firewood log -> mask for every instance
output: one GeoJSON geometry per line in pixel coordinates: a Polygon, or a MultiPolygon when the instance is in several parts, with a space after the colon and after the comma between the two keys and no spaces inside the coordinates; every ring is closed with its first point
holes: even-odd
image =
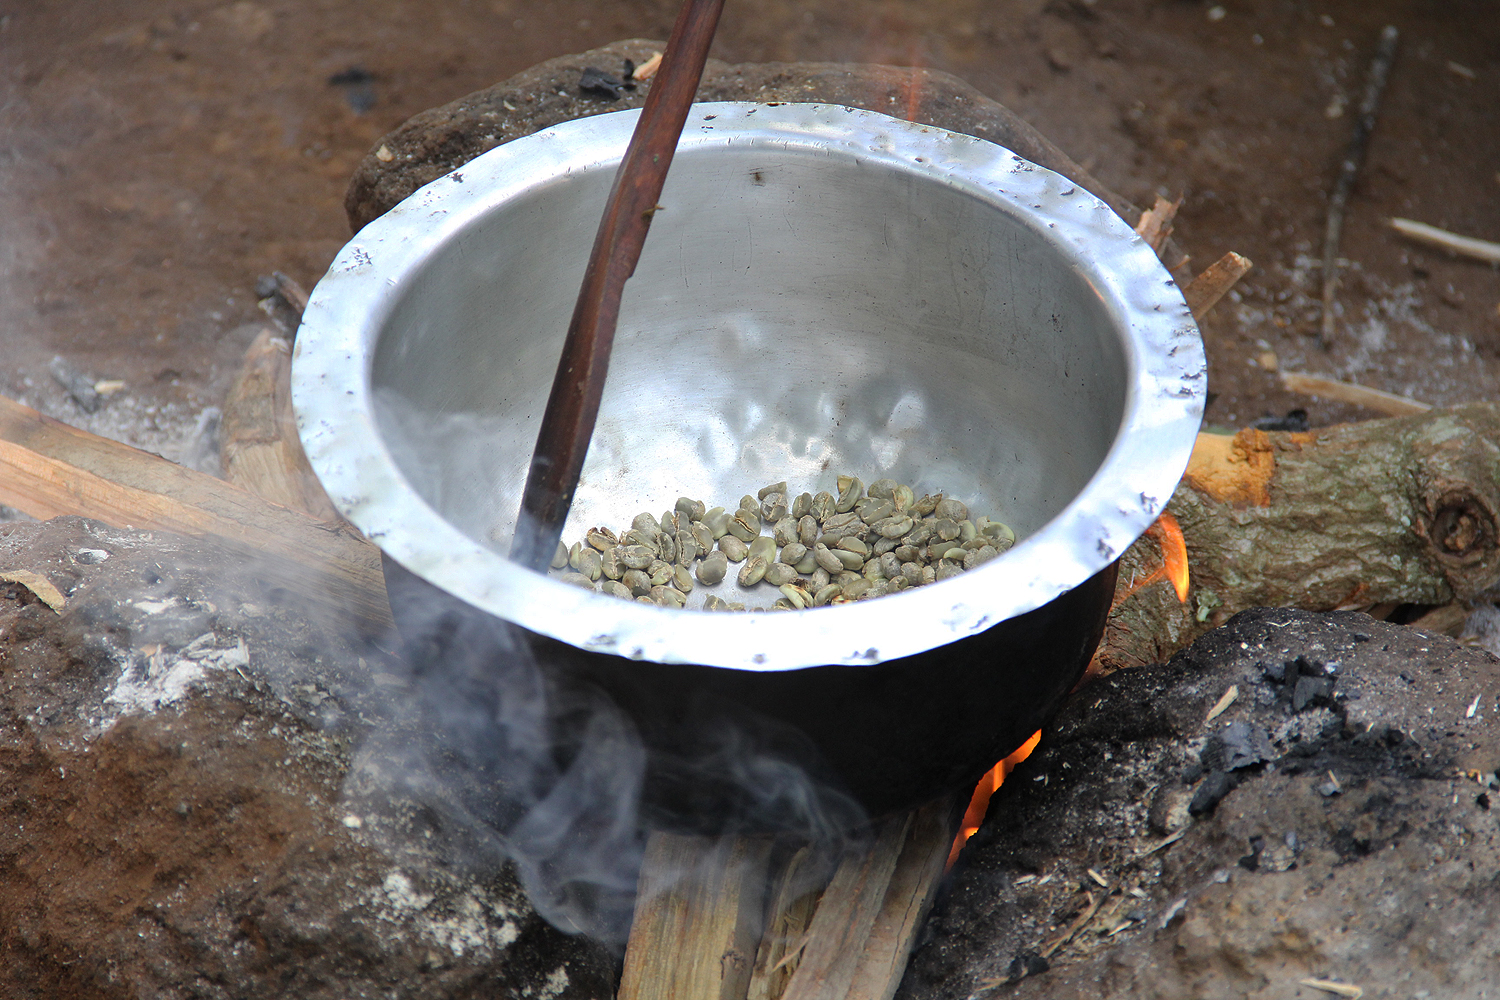
{"type": "Polygon", "coordinates": [[[1177,519],[1185,539],[1191,580],[1188,601],[1183,604],[1166,581],[1137,586],[1162,564],[1159,542],[1150,535],[1136,542],[1122,559],[1119,588],[1097,664],[1104,671],[1161,661],[1237,611],[1257,606],[1287,606],[1313,610],[1361,607],[1387,602],[1438,605],[1475,599],[1500,580],[1500,404],[1477,404],[1408,416],[1339,425],[1304,433],[1244,430],[1233,436],[1201,434],[1187,471],[1165,510],[1177,519]]]}
{"type": "Polygon", "coordinates": [[[622,1000],[689,998],[696,1000],[742,1000],[746,996],[761,930],[767,865],[773,843],[771,837],[711,837],[656,833],[649,839],[640,877],[636,905],[618,997],[622,1000]]]}
{"type": "Polygon", "coordinates": [[[73,514],[128,528],[170,531],[196,537],[212,537],[251,558],[269,585],[287,588],[313,606],[378,634],[391,626],[379,551],[352,528],[340,522],[324,522],[168,460],[62,423],[0,396],[0,501],[39,519],[73,514]]]}
{"type": "Polygon", "coordinates": [[[306,513],[329,522],[340,518],[307,461],[298,437],[290,399],[290,343],[268,327],[257,336],[247,351],[240,372],[227,397],[223,410],[221,458],[225,479],[268,500],[306,513]]]}
{"type": "Polygon", "coordinates": [[[898,986],[920,928],[933,901],[960,815],[957,798],[947,796],[915,811],[885,819],[876,826],[868,843],[853,845],[830,865],[823,845],[808,845],[773,864],[771,839],[753,836],[697,837],[657,832],[650,836],[639,882],[639,891],[618,1000],[890,1000],[898,986]],[[809,886],[807,869],[824,873],[809,886]]]}

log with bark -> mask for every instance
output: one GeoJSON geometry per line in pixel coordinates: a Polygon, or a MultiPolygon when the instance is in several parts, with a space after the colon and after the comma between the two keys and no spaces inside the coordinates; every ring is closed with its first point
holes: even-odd
{"type": "Polygon", "coordinates": [[[1135,543],[1121,562],[1120,585],[1097,664],[1104,671],[1159,662],[1240,610],[1265,605],[1327,610],[1389,604],[1445,605],[1475,600],[1500,581],[1500,406],[1486,403],[1296,433],[1243,430],[1234,436],[1201,434],[1186,473],[1166,508],[1182,527],[1192,582],[1187,603],[1179,602],[1169,582],[1156,581],[1140,586],[1161,564],[1160,544],[1149,536],[1135,543]]]}

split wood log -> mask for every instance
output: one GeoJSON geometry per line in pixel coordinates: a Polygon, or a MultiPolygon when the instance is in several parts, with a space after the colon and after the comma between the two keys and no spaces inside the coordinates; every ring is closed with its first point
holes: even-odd
{"type": "Polygon", "coordinates": [[[748,991],[747,1000],[780,1000],[808,941],[808,930],[828,877],[826,871],[818,878],[821,857],[809,843],[797,848],[784,865],[779,866],[768,888],[769,903],[765,925],[748,991]]]}
{"type": "Polygon", "coordinates": [[[706,837],[656,832],[648,839],[618,998],[626,1000],[745,1000],[761,932],[768,860],[774,843],[771,837],[706,837]]]}
{"type": "Polygon", "coordinates": [[[622,1000],[888,1000],[894,994],[934,896],[955,833],[959,810],[956,799],[948,797],[878,824],[870,840],[851,848],[839,859],[830,882],[816,845],[789,852],[767,879],[773,841],[766,838],[728,836],[718,839],[655,833],[649,837],[619,995],[622,1000]]]}
{"type": "Polygon", "coordinates": [[[239,374],[223,406],[221,460],[225,479],[270,501],[310,514],[321,521],[339,521],[339,516],[306,459],[296,429],[290,395],[290,343],[269,326],[261,331],[248,349],[239,374]]]}
{"type": "Polygon", "coordinates": [[[808,931],[808,940],[781,1000],[841,1000],[850,994],[865,949],[869,945],[897,867],[914,815],[910,813],[887,819],[876,828],[874,841],[865,849],[852,851],[844,857],[820,900],[808,931]]]}
{"type": "Polygon", "coordinates": [[[1201,434],[1186,473],[1166,508],[1181,526],[1191,574],[1189,601],[1181,603],[1168,582],[1137,583],[1152,578],[1162,559],[1158,542],[1148,535],[1131,547],[1121,561],[1120,586],[1095,667],[1103,671],[1160,662],[1233,613],[1256,606],[1285,606],[1313,610],[1362,607],[1382,602],[1440,605],[1475,599],[1500,582],[1500,404],[1476,404],[1422,414],[1339,425],[1305,433],[1242,431],[1233,436],[1201,434]]]}
{"type": "Polygon", "coordinates": [[[128,528],[162,530],[198,537],[210,536],[256,560],[257,570],[270,585],[288,588],[314,607],[352,619],[371,633],[384,632],[392,623],[378,550],[345,524],[325,522],[146,452],[66,425],[0,396],[0,502],[40,519],[73,514],[128,528]]]}
{"type": "Polygon", "coordinates": [[[956,798],[945,797],[914,812],[902,851],[896,863],[880,909],[863,946],[846,994],[847,1000],[889,1000],[894,995],[932,904],[951,849],[963,804],[956,798]]]}

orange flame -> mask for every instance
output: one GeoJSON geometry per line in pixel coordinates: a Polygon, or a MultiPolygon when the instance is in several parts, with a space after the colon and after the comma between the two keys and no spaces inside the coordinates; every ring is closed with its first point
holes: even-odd
{"type": "MultiPolygon", "coordinates": [[[[1162,554],[1162,565],[1147,575],[1132,581],[1123,594],[1117,594],[1114,603],[1116,605],[1140,588],[1163,579],[1170,581],[1180,602],[1187,603],[1190,577],[1185,539],[1179,524],[1173,515],[1164,512],[1146,533],[1157,540],[1162,554]]],[[[961,829],[952,846],[945,867],[945,871],[952,867],[968,839],[976,833],[986,814],[990,800],[1009,774],[1034,751],[1042,736],[1039,730],[1019,748],[986,773],[976,787],[964,816],[961,829]]]]}
{"type": "Polygon", "coordinates": [[[1187,603],[1190,579],[1185,538],[1175,517],[1168,513],[1163,513],[1153,527],[1161,529],[1158,538],[1163,558],[1163,569],[1174,587],[1180,602],[1187,603]]]}
{"type": "Polygon", "coordinates": [[[991,798],[1011,772],[1032,753],[1038,744],[1042,734],[1039,730],[1016,750],[1001,761],[981,778],[975,789],[969,805],[963,818],[961,830],[955,839],[945,866],[945,871],[951,869],[967,840],[977,831],[985,816],[991,798]]]}
{"type": "Polygon", "coordinates": [[[1171,583],[1180,602],[1186,603],[1189,592],[1190,577],[1185,539],[1179,524],[1171,514],[1164,512],[1145,534],[1157,540],[1162,556],[1162,565],[1155,570],[1130,582],[1123,592],[1117,592],[1113,603],[1117,606],[1141,588],[1165,579],[1171,583]]]}

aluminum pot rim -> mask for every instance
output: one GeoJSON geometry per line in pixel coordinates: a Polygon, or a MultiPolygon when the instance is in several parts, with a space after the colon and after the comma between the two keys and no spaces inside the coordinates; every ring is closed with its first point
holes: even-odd
{"type": "Polygon", "coordinates": [[[1206,364],[1199,332],[1178,288],[1149,246],[1105,204],[1066,178],[987,140],[838,105],[723,102],[694,105],[678,154],[733,143],[825,155],[831,151],[918,175],[993,205],[1042,235],[1064,261],[1084,275],[1120,331],[1128,381],[1121,423],[1108,453],[1085,487],[1055,517],[1003,555],[959,577],[871,601],[775,614],[730,614],[662,609],[583,590],[524,568],[459,531],[421,498],[398,467],[379,432],[370,377],[377,337],[391,311],[431,253],[497,205],[571,171],[614,167],[622,155],[639,113],[635,109],[573,120],[497,147],[427,185],[363,229],[344,247],[311,295],[295,344],[292,383],[294,409],[306,455],[335,506],[372,541],[409,570],[481,610],[582,649],[636,659],[757,671],[876,663],[922,653],[1040,607],[1094,575],[1119,556],[1159,516],[1187,464],[1204,407],[1206,364]]]}

